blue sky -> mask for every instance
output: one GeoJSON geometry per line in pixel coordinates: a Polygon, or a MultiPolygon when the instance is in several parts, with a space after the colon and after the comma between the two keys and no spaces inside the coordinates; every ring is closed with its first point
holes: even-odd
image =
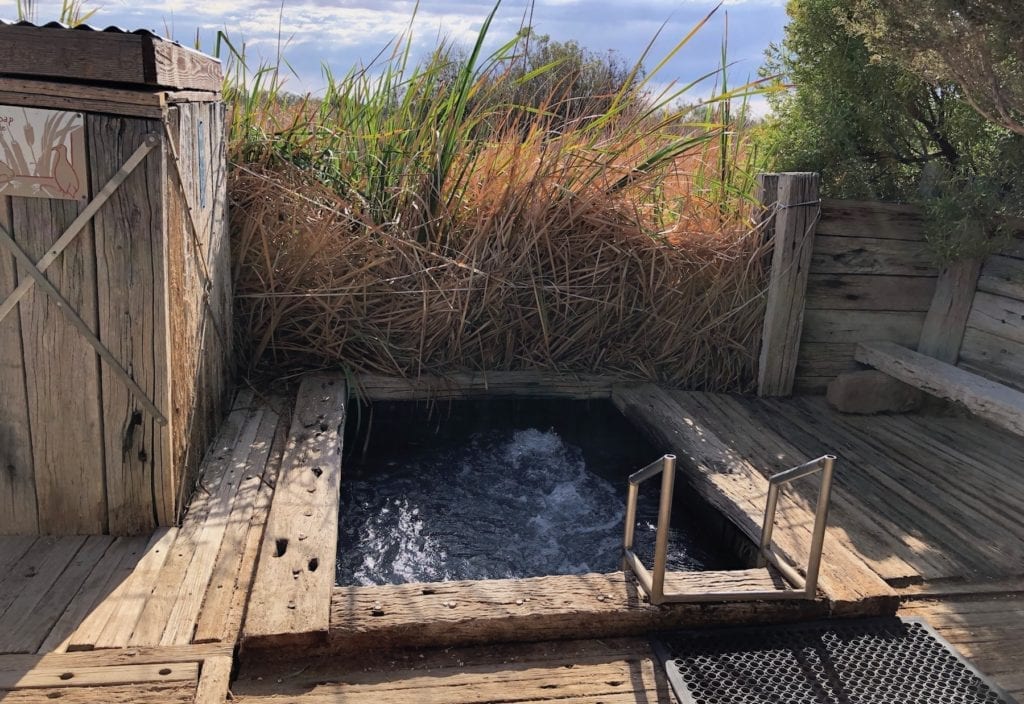
{"type": "MultiPolygon", "coordinates": [[[[212,49],[215,32],[225,29],[236,44],[244,40],[251,54],[272,58],[277,51],[279,30],[285,55],[297,75],[290,78],[289,88],[297,92],[315,91],[322,86],[320,64],[325,62],[342,75],[354,62],[371,60],[389,40],[407,29],[416,2],[409,0],[283,0],[217,0],[87,0],[87,6],[99,8],[90,24],[152,29],[191,45],[198,30],[204,48],[212,49]]],[[[535,0],[532,24],[537,31],[558,40],[574,39],[594,51],[616,50],[631,64],[662,25],[666,23],[652,56],[660,58],[716,3],[697,0],[535,0]]],[[[676,80],[684,84],[717,66],[727,13],[730,60],[734,62],[733,81],[755,75],[766,45],[781,38],[785,21],[784,0],[728,0],[712,21],[654,80],[658,88],[676,80]]],[[[492,0],[420,0],[414,31],[415,47],[425,54],[441,35],[469,43],[493,6],[492,0]]],[[[504,0],[490,34],[495,45],[514,35],[528,6],[524,0],[504,0]]],[[[59,0],[39,0],[39,21],[50,20],[56,14],[59,0]]],[[[0,0],[0,17],[15,16],[15,0],[0,0]]]]}

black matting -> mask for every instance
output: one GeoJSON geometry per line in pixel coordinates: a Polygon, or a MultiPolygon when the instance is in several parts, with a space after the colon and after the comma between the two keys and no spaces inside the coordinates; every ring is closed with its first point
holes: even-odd
{"type": "Polygon", "coordinates": [[[723,628],[675,632],[663,636],[654,646],[680,704],[1015,704],[1015,700],[971,666],[927,624],[915,619],[874,618],[773,626],[723,628]]]}

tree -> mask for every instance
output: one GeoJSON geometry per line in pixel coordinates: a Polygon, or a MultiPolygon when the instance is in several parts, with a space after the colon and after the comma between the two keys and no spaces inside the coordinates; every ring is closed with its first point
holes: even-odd
{"type": "Polygon", "coordinates": [[[774,112],[762,129],[761,140],[775,153],[775,167],[781,170],[815,170],[821,172],[824,192],[830,196],[921,202],[932,215],[929,233],[943,257],[955,257],[981,250],[999,230],[1002,216],[1021,214],[1024,195],[1020,164],[1024,163],[1024,137],[990,123],[974,110],[957,83],[928,79],[872,49],[861,28],[863,20],[848,0],[790,0],[787,9],[791,19],[782,42],[768,49],[763,75],[779,75],[789,89],[768,96],[774,112]],[[967,242],[967,232],[980,233],[977,241],[967,242]]]}
{"type": "Polygon", "coordinates": [[[1024,11],[1019,0],[867,0],[858,0],[856,21],[852,25],[863,34],[869,46],[880,55],[937,85],[956,84],[964,99],[988,121],[1024,136],[1024,11]]]}

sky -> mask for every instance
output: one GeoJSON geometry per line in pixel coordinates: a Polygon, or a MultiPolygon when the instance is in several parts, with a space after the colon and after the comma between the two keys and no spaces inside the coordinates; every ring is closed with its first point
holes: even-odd
{"type": "MultiPolygon", "coordinates": [[[[115,25],[129,29],[147,28],[192,46],[198,33],[202,48],[212,52],[217,31],[225,30],[235,46],[245,43],[249,57],[274,58],[279,47],[293,70],[287,88],[298,93],[315,92],[323,87],[321,64],[328,64],[337,76],[357,63],[371,61],[393,38],[407,31],[415,9],[414,50],[426,55],[442,36],[469,44],[494,5],[493,0],[420,0],[417,10],[415,0],[86,0],[87,9],[98,8],[89,23],[95,26],[115,25]]],[[[588,49],[600,52],[615,50],[631,65],[661,29],[647,66],[655,64],[717,4],[702,0],[534,0],[531,24],[537,32],[558,41],[575,40],[588,49]]],[[[731,81],[742,83],[755,76],[766,46],[781,39],[786,18],[783,0],[727,0],[706,27],[650,81],[656,90],[671,84],[684,85],[718,66],[727,19],[731,81]]],[[[492,49],[515,35],[530,5],[526,0],[503,0],[489,35],[492,49]]],[[[39,22],[53,20],[59,11],[59,0],[37,0],[39,22]]],[[[0,0],[0,18],[16,17],[15,0],[0,0]]],[[[711,90],[711,83],[686,97],[697,98],[711,90]]],[[[766,108],[759,102],[754,112],[761,112],[766,108]]]]}

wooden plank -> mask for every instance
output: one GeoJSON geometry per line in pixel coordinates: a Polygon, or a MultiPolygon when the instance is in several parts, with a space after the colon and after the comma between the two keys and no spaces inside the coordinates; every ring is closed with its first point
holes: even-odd
{"type": "Polygon", "coordinates": [[[961,368],[1024,391],[1024,343],[1018,342],[994,335],[968,326],[965,332],[958,364],[961,368]]]}
{"type": "Polygon", "coordinates": [[[854,359],[854,355],[856,344],[852,342],[837,343],[809,342],[804,341],[800,346],[796,374],[797,378],[816,377],[822,377],[829,381],[844,372],[856,370],[860,368],[854,359]]]}
{"type": "Polygon", "coordinates": [[[84,535],[58,538],[42,538],[34,543],[31,548],[3,579],[0,583],[0,627],[11,628],[20,623],[24,614],[32,612],[40,602],[48,587],[53,584],[69,564],[84,542],[84,535]]]}
{"type": "Polygon", "coordinates": [[[36,541],[38,537],[29,535],[15,535],[11,536],[0,536],[0,585],[8,574],[18,563],[36,541]]]}
{"type": "Polygon", "coordinates": [[[997,255],[991,255],[985,259],[977,284],[978,291],[1024,301],[1024,263],[1019,259],[997,255]]]}
{"type": "Polygon", "coordinates": [[[225,631],[236,587],[246,590],[252,577],[252,562],[244,572],[242,567],[246,562],[246,542],[257,505],[261,499],[261,494],[269,494],[264,485],[264,475],[281,418],[268,408],[262,415],[259,428],[252,443],[240,477],[238,493],[232,505],[218,555],[209,579],[201,611],[196,617],[193,641],[208,642],[238,636],[225,631]]]}
{"type": "Polygon", "coordinates": [[[102,113],[157,119],[162,118],[167,100],[165,93],[151,89],[135,90],[119,89],[95,85],[88,86],[20,78],[0,77],[0,103],[5,104],[81,112],[102,113]]]}
{"type": "Polygon", "coordinates": [[[67,688],[63,687],[0,691],[0,699],[6,704],[40,704],[57,699],[63,704],[192,704],[195,687],[191,682],[171,682],[169,683],[138,683],[129,685],[105,686],[100,688],[84,687],[67,688]]]}
{"type": "MultiPolygon", "coordinates": [[[[168,622],[160,641],[161,645],[187,644],[191,642],[204,598],[209,586],[229,523],[234,517],[234,506],[242,485],[253,486],[249,461],[254,449],[265,414],[263,408],[255,408],[250,413],[241,431],[224,474],[212,496],[208,513],[196,542],[196,548],[168,617],[168,622]]],[[[265,440],[269,450],[270,438],[265,440]]]]}
{"type": "MultiPolygon", "coordinates": [[[[233,654],[233,647],[226,645],[211,644],[207,645],[171,646],[157,648],[129,648],[62,653],[4,655],[0,656],[0,672],[10,677],[11,673],[25,672],[34,668],[57,669],[83,667],[95,668],[128,665],[193,662],[201,662],[208,658],[233,654]]],[[[117,541],[138,540],[121,538],[117,541]]]]}
{"type": "MultiPolygon", "coordinates": [[[[331,596],[330,651],[356,653],[369,649],[386,650],[415,647],[449,647],[493,642],[536,641],[564,637],[615,637],[688,626],[737,623],[750,619],[780,620],[824,615],[825,603],[800,599],[651,606],[639,592],[631,575],[616,573],[361,587],[335,587],[331,596]]],[[[666,591],[696,594],[720,591],[778,591],[786,588],[785,582],[765,569],[714,571],[666,574],[666,591]]],[[[246,633],[245,648],[269,648],[283,639],[267,638],[251,641],[246,633]]]]}
{"type": "Polygon", "coordinates": [[[250,411],[252,392],[242,391],[236,399],[235,407],[222,426],[216,440],[204,460],[201,479],[171,552],[168,556],[152,594],[148,600],[134,632],[128,643],[132,646],[159,646],[184,580],[199,544],[199,538],[213,502],[213,496],[225,476],[243,424],[250,411]]]}
{"type": "Polygon", "coordinates": [[[122,557],[115,567],[110,571],[94,605],[72,635],[67,638],[66,648],[70,650],[91,650],[111,619],[117,619],[117,611],[130,587],[130,578],[136,566],[146,551],[148,540],[144,538],[126,538],[124,550],[119,552],[122,557]]]}
{"type": "Polygon", "coordinates": [[[1024,344],[1024,302],[1011,298],[986,293],[979,291],[975,296],[968,320],[968,326],[986,333],[1024,344]]]}
{"type": "MultiPolygon", "coordinates": [[[[59,305],[36,286],[19,304],[30,420],[33,458],[40,532],[52,534],[101,534],[107,530],[100,391],[100,372],[97,354],[59,309],[59,305]]],[[[57,261],[48,268],[46,276],[88,325],[97,328],[97,286],[92,228],[88,225],[57,261]]],[[[79,213],[80,206],[74,202],[29,198],[12,198],[14,238],[28,256],[37,261],[79,213]]]]}
{"type": "Polygon", "coordinates": [[[971,596],[988,596],[1012,594],[1017,595],[1024,595],[1024,577],[1018,576],[1004,579],[980,581],[962,579],[950,580],[939,580],[903,587],[898,590],[902,599],[915,598],[932,598],[950,596],[966,597],[971,596]]]}
{"type": "Polygon", "coordinates": [[[126,646],[142,613],[146,602],[155,586],[161,570],[171,550],[178,533],[178,528],[158,528],[151,537],[143,555],[138,561],[123,588],[117,595],[118,603],[115,612],[93,644],[94,648],[110,648],[126,646]]]}
{"type": "Polygon", "coordinates": [[[981,266],[981,259],[965,259],[953,263],[943,268],[940,272],[935,292],[923,325],[917,349],[920,353],[951,364],[956,363],[973,300],[981,266]]]}
{"type": "Polygon", "coordinates": [[[919,207],[914,205],[868,201],[822,199],[821,220],[817,229],[820,235],[852,237],[871,237],[889,239],[917,241],[924,241],[923,215],[919,207]]]}
{"type": "MultiPolygon", "coordinates": [[[[0,321],[0,397],[4,400],[0,407],[0,534],[38,534],[38,520],[26,385],[20,317],[15,313],[0,321]]],[[[0,254],[0,300],[5,299],[18,285],[14,258],[6,251],[0,254]]],[[[0,228],[11,232],[13,216],[10,197],[0,197],[0,228]]]]}
{"type": "Polygon", "coordinates": [[[456,400],[488,398],[558,398],[579,400],[609,398],[613,381],[610,377],[591,375],[568,376],[544,372],[503,372],[465,373],[457,372],[445,377],[423,376],[413,379],[364,374],[357,376],[355,390],[361,398],[372,401],[425,400],[456,400]]]}
{"type": "Polygon", "coordinates": [[[230,679],[234,661],[232,655],[210,657],[203,661],[194,702],[196,704],[222,704],[228,699],[230,679]]]}
{"type": "Polygon", "coordinates": [[[808,278],[805,309],[836,309],[926,312],[935,292],[936,279],[931,277],[885,276],[850,274],[820,274],[812,272],[808,278]]]}
{"type": "MultiPolygon", "coordinates": [[[[615,386],[612,402],[629,418],[655,440],[675,452],[684,476],[693,488],[755,542],[759,542],[768,482],[759,471],[734,452],[691,413],[665,392],[653,385],[615,386]]],[[[847,549],[831,530],[826,535],[824,558],[819,578],[819,588],[828,596],[833,614],[891,613],[896,603],[896,593],[857,556],[847,549]]],[[[805,510],[788,510],[780,504],[779,525],[774,534],[774,548],[794,564],[804,564],[809,550],[812,516],[805,510]]]]}
{"type": "Polygon", "coordinates": [[[760,240],[764,243],[771,242],[775,234],[775,217],[778,194],[779,174],[775,173],[761,173],[756,176],[756,191],[754,195],[755,201],[761,206],[754,218],[754,222],[762,229],[760,240]]]}
{"type": "Polygon", "coordinates": [[[815,227],[819,213],[818,174],[780,174],[774,243],[758,369],[758,396],[788,395],[792,391],[803,319],[804,302],[815,227]]]}
{"type": "Polygon", "coordinates": [[[0,653],[36,652],[53,627],[59,620],[88,576],[96,566],[115,539],[109,536],[89,536],[63,572],[50,585],[42,584],[43,596],[32,609],[16,611],[10,608],[0,621],[0,653]]]}
{"type": "Polygon", "coordinates": [[[808,310],[805,314],[802,342],[810,343],[852,344],[867,340],[885,340],[907,345],[917,345],[926,314],[915,312],[870,311],[832,311],[808,310]]]}
{"type": "Polygon", "coordinates": [[[907,276],[938,276],[938,269],[925,243],[872,237],[842,237],[819,234],[815,239],[810,268],[815,274],[853,274],[907,276]]]}
{"type": "Polygon", "coordinates": [[[146,62],[147,78],[149,83],[170,88],[217,92],[221,90],[224,81],[219,60],[184,46],[155,37],[146,36],[143,41],[148,53],[152,52],[152,62],[146,62]]]}
{"type": "Polygon", "coordinates": [[[44,653],[65,651],[70,641],[70,636],[83,622],[93,609],[114,587],[109,584],[112,574],[127,554],[138,548],[139,538],[116,538],[96,563],[40,646],[39,652],[44,653]]]}
{"type": "Polygon", "coordinates": [[[0,670],[0,690],[82,687],[97,687],[146,682],[169,682],[198,681],[199,662],[181,663],[137,664],[99,667],[81,666],[73,668],[35,668],[24,673],[13,673],[0,670]]]}
{"type": "Polygon", "coordinates": [[[962,403],[967,409],[999,426],[1019,435],[1024,434],[1024,393],[923,355],[896,344],[887,342],[876,342],[859,344],[857,351],[857,359],[930,394],[962,403]]]}
{"type": "Polygon", "coordinates": [[[8,57],[1,70],[4,75],[21,76],[41,76],[97,82],[146,83],[142,63],[142,36],[124,33],[76,32],[58,28],[6,26],[0,28],[0,53],[8,57]]]}
{"type": "MultiPolygon", "coordinates": [[[[162,198],[162,161],[159,151],[151,152],[96,214],[93,221],[96,251],[98,290],[98,337],[124,368],[130,369],[134,380],[165,417],[169,417],[169,368],[167,362],[169,343],[166,316],[166,258],[162,198]],[[131,246],[125,246],[125,233],[132,233],[131,246]]],[[[115,535],[147,535],[159,522],[165,525],[173,519],[173,506],[156,506],[154,485],[170,465],[170,429],[156,421],[134,395],[106,365],[102,367],[103,436],[106,456],[106,487],[109,531],[115,535]]],[[[90,149],[90,172],[93,183],[106,183],[150,134],[160,134],[158,122],[120,117],[90,116],[87,126],[90,149]]]]}
{"type": "Polygon", "coordinates": [[[11,58],[4,63],[2,70],[5,75],[45,77],[79,82],[116,83],[157,86],[181,89],[220,90],[222,80],[219,60],[149,34],[68,31],[62,28],[15,26],[0,26],[0,51],[11,58]]]}
{"type": "Polygon", "coordinates": [[[323,642],[327,637],[330,614],[330,595],[334,585],[334,566],[336,561],[341,461],[346,395],[346,385],[342,377],[311,375],[303,378],[298,394],[290,432],[267,524],[245,626],[246,640],[286,636],[297,642],[323,642]]]}
{"type": "Polygon", "coordinates": [[[242,563],[227,615],[221,624],[211,624],[205,613],[201,616],[193,642],[201,642],[215,638],[228,642],[235,642],[239,639],[248,604],[273,494],[273,488],[276,484],[291,419],[281,417],[254,509],[250,526],[246,538],[242,563]]]}

